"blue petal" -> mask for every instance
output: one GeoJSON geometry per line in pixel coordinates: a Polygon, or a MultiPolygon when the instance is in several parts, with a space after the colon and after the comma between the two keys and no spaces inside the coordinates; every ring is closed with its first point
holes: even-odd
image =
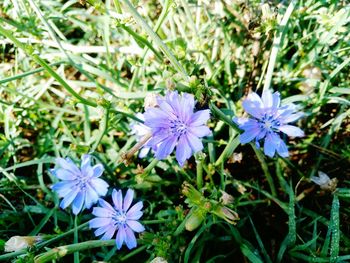
{"type": "Polygon", "coordinates": [[[126,238],[126,233],[124,227],[125,226],[120,226],[117,233],[116,240],[117,249],[119,250],[122,246],[126,238]]]}
{"type": "Polygon", "coordinates": [[[280,93],[278,92],[276,92],[272,94],[273,99],[272,108],[277,109],[280,105],[280,93]]]}
{"type": "Polygon", "coordinates": [[[94,231],[95,236],[99,236],[103,234],[111,228],[114,228],[115,231],[116,229],[117,228],[113,225],[115,224],[110,224],[112,223],[108,224],[99,228],[98,227],[96,231],[94,231]]]}
{"type": "Polygon", "coordinates": [[[147,146],[153,147],[151,148],[155,150],[157,150],[155,149],[159,146],[157,145],[169,138],[169,136],[173,136],[170,134],[169,134],[167,129],[162,129],[153,133],[153,135],[151,139],[147,142],[147,146]]]}
{"type": "Polygon", "coordinates": [[[232,121],[240,127],[241,126],[245,124],[245,123],[250,121],[252,119],[248,118],[242,118],[234,117],[233,116],[232,121]]]}
{"type": "Polygon", "coordinates": [[[73,214],[77,215],[82,209],[84,201],[84,194],[81,190],[77,195],[73,202],[72,206],[73,214]]]}
{"type": "Polygon", "coordinates": [[[123,205],[123,211],[127,211],[130,207],[131,204],[133,200],[134,195],[134,191],[132,189],[128,189],[126,194],[124,198],[123,205]]]}
{"type": "Polygon", "coordinates": [[[122,206],[123,200],[122,191],[120,190],[116,191],[118,190],[113,189],[112,196],[113,202],[115,207],[118,211],[122,211],[123,207],[122,206]]]}
{"type": "Polygon", "coordinates": [[[116,228],[112,226],[110,226],[105,233],[101,238],[101,240],[110,240],[113,236],[116,230],[116,228]]]}
{"type": "Polygon", "coordinates": [[[180,103],[180,99],[177,93],[178,92],[171,92],[173,93],[169,93],[168,100],[169,105],[172,107],[174,113],[182,120],[184,120],[185,116],[182,115],[182,110],[183,110],[180,103]]]}
{"type": "Polygon", "coordinates": [[[187,142],[190,146],[192,149],[193,153],[195,153],[203,149],[203,145],[200,139],[199,139],[190,132],[187,132],[186,136],[187,142]]]}
{"type": "Polygon", "coordinates": [[[210,111],[208,110],[202,110],[195,112],[191,117],[190,122],[189,120],[189,125],[193,127],[200,126],[206,124],[210,117],[210,111]]]}
{"type": "Polygon", "coordinates": [[[183,93],[183,94],[180,100],[180,103],[182,110],[183,121],[187,122],[189,120],[193,113],[195,103],[194,96],[191,94],[187,93],[183,93]]]}
{"type": "Polygon", "coordinates": [[[56,177],[62,180],[74,180],[76,179],[76,175],[73,173],[72,172],[72,171],[61,168],[57,168],[59,169],[55,169],[54,174],[56,177]]]}
{"type": "MultiPolygon", "coordinates": [[[[64,197],[72,191],[72,188],[70,187],[63,187],[55,189],[54,190],[54,186],[56,186],[58,184],[60,183],[55,184],[55,185],[51,187],[56,193],[57,191],[57,193],[60,198],[64,197]]],[[[64,182],[59,182],[62,183],[64,182]]]]}
{"type": "Polygon", "coordinates": [[[240,129],[244,130],[257,129],[261,130],[260,125],[257,120],[249,118],[247,119],[241,120],[241,122],[239,126],[240,129]]]}
{"type": "Polygon", "coordinates": [[[94,207],[92,213],[94,215],[97,217],[112,217],[114,213],[109,209],[104,208],[100,207],[94,207]]]}
{"type": "Polygon", "coordinates": [[[272,133],[268,133],[265,140],[264,145],[264,152],[267,156],[272,157],[276,154],[275,153],[277,147],[277,143],[276,139],[279,139],[277,135],[275,135],[272,133]]]}
{"type": "Polygon", "coordinates": [[[136,220],[140,219],[143,214],[143,212],[141,210],[143,206],[143,202],[141,201],[132,206],[126,214],[127,218],[128,219],[132,220],[136,220]]]}
{"type": "Polygon", "coordinates": [[[253,128],[249,129],[246,129],[244,133],[240,134],[240,142],[243,144],[247,143],[253,140],[261,131],[259,128],[253,128]]]}
{"type": "Polygon", "coordinates": [[[257,149],[260,149],[260,144],[258,140],[256,140],[255,143],[257,149]]]}
{"type": "Polygon", "coordinates": [[[190,148],[188,141],[187,143],[186,135],[182,135],[184,136],[181,136],[178,142],[176,149],[176,158],[180,166],[183,166],[184,162],[191,157],[192,153],[191,146],[190,148]]]}
{"type": "Polygon", "coordinates": [[[111,218],[104,218],[96,217],[98,218],[91,219],[89,222],[89,227],[92,228],[99,228],[110,224],[112,220],[111,218]]]}
{"type": "Polygon", "coordinates": [[[265,137],[267,132],[266,129],[262,129],[263,130],[260,130],[259,134],[256,136],[256,140],[260,140],[265,137]]]}
{"type": "Polygon", "coordinates": [[[167,157],[174,149],[177,141],[177,137],[175,136],[171,136],[158,145],[158,148],[156,152],[155,157],[160,160],[161,160],[167,157]]]}
{"type": "Polygon", "coordinates": [[[86,186],[85,203],[85,207],[88,209],[90,209],[92,205],[96,203],[97,202],[99,198],[97,194],[93,188],[87,183],[86,186]]]}
{"type": "Polygon", "coordinates": [[[67,208],[73,201],[77,195],[79,191],[79,189],[77,188],[73,190],[68,194],[67,194],[63,200],[61,201],[60,206],[63,209],[67,208]]]}
{"type": "Polygon", "coordinates": [[[284,141],[280,139],[278,145],[277,150],[278,154],[282,157],[288,157],[289,155],[289,154],[286,144],[283,142],[284,141]]]}
{"type": "Polygon", "coordinates": [[[81,165],[81,170],[86,169],[86,168],[92,166],[90,165],[91,163],[91,155],[87,154],[83,154],[81,160],[82,158],[81,165]]]}
{"type": "Polygon", "coordinates": [[[137,221],[133,220],[128,220],[127,223],[128,226],[135,232],[139,233],[144,231],[145,229],[143,225],[137,221]]]}
{"type": "Polygon", "coordinates": [[[98,200],[99,205],[103,208],[107,209],[108,210],[112,213],[116,212],[115,211],[115,209],[107,202],[101,198],[98,200]]]}
{"type": "Polygon", "coordinates": [[[202,137],[207,136],[211,134],[211,131],[207,126],[203,125],[202,126],[192,127],[189,128],[189,131],[194,135],[197,137],[201,138],[202,137]]]}
{"type": "Polygon", "coordinates": [[[262,101],[264,105],[264,108],[272,108],[274,102],[273,99],[272,93],[270,89],[266,89],[268,90],[264,90],[262,94],[262,101]]]}
{"type": "Polygon", "coordinates": [[[304,136],[304,132],[299,128],[295,126],[289,125],[283,125],[278,128],[278,129],[282,132],[288,135],[288,136],[295,137],[302,137],[304,136]]]}
{"type": "Polygon", "coordinates": [[[64,196],[74,188],[75,188],[76,184],[76,181],[61,181],[51,186],[51,189],[59,194],[60,197],[62,197],[64,196]]]}
{"type": "Polygon", "coordinates": [[[290,114],[281,118],[283,124],[284,123],[288,123],[293,122],[297,120],[305,115],[304,113],[297,113],[293,114],[290,114]]]}
{"type": "Polygon", "coordinates": [[[92,187],[97,193],[100,196],[105,196],[108,190],[108,186],[109,186],[105,181],[99,178],[92,178],[90,181],[90,183],[92,187]]]}
{"type": "Polygon", "coordinates": [[[251,101],[247,99],[242,102],[242,105],[245,111],[254,117],[258,119],[262,118],[261,117],[264,113],[260,107],[260,105],[259,103],[255,101],[251,101]]]}
{"type": "Polygon", "coordinates": [[[168,127],[169,125],[169,115],[158,108],[148,108],[144,114],[145,120],[144,124],[149,127],[154,128],[159,128],[168,127]]]}
{"type": "Polygon", "coordinates": [[[262,115],[262,110],[264,107],[262,102],[259,96],[255,93],[250,93],[247,97],[242,103],[242,105],[246,112],[253,116],[254,117],[259,119],[263,114],[262,115]]]}
{"type": "Polygon", "coordinates": [[[92,167],[93,171],[93,177],[100,177],[102,174],[104,170],[104,168],[102,164],[98,164],[92,167]]]}
{"type": "Polygon", "coordinates": [[[125,242],[128,248],[131,249],[136,247],[137,245],[136,239],[134,234],[132,230],[128,227],[125,227],[125,231],[126,235],[125,242]]]}
{"type": "Polygon", "coordinates": [[[72,159],[66,158],[67,159],[60,158],[56,158],[55,161],[61,168],[71,171],[71,172],[76,174],[80,172],[79,168],[70,160],[72,159]]]}
{"type": "Polygon", "coordinates": [[[146,147],[144,146],[139,152],[138,157],[142,159],[143,158],[147,156],[151,149],[150,147],[146,147]]]}
{"type": "Polygon", "coordinates": [[[169,103],[165,101],[163,101],[159,106],[160,109],[167,114],[169,119],[177,119],[179,117],[177,111],[176,113],[170,104],[169,106],[169,103]]]}

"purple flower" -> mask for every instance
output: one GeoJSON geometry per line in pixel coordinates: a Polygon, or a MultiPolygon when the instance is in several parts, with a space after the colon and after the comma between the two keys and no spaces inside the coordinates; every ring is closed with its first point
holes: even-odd
{"type": "Polygon", "coordinates": [[[101,207],[94,207],[92,214],[97,217],[89,221],[90,228],[97,228],[94,235],[99,236],[103,234],[101,238],[103,240],[108,240],[112,238],[117,230],[116,241],[117,249],[121,249],[124,241],[129,249],[135,248],[137,244],[134,232],[140,233],[144,231],[145,229],[142,224],[136,221],[140,219],[143,214],[141,210],[143,206],[142,200],[129,208],[133,200],[134,191],[129,188],[124,199],[121,190],[118,191],[114,189],[112,193],[113,206],[102,199],[98,200],[101,207]]]}
{"type": "Polygon", "coordinates": [[[245,130],[240,136],[240,142],[244,144],[249,142],[255,139],[258,148],[260,145],[259,141],[264,139],[264,153],[268,156],[273,157],[276,151],[281,157],[288,157],[288,150],[286,145],[280,137],[280,131],[288,135],[288,136],[299,137],[304,136],[304,132],[299,128],[288,124],[289,123],[295,121],[301,117],[304,113],[295,113],[296,109],[295,105],[291,104],[280,106],[280,94],[277,92],[273,93],[269,90],[263,92],[261,98],[255,93],[250,93],[243,102],[243,107],[247,113],[252,116],[249,118],[234,118],[233,121],[238,124],[240,129],[245,130]]]}
{"type": "Polygon", "coordinates": [[[186,93],[179,95],[177,91],[168,92],[165,97],[158,97],[158,103],[159,107],[152,108],[148,108],[144,114],[145,120],[145,125],[151,128],[152,132],[152,137],[148,143],[155,152],[155,157],[158,159],[164,159],[173,151],[176,145],[176,158],[179,164],[183,166],[185,161],[191,157],[195,153],[203,149],[202,141],[199,138],[209,135],[211,132],[206,123],[210,117],[209,110],[201,110],[194,113],[195,101],[193,95],[186,93]]]}
{"type": "Polygon", "coordinates": [[[56,166],[59,167],[50,170],[52,174],[62,181],[55,184],[51,187],[52,190],[58,193],[59,197],[63,198],[60,204],[61,209],[66,209],[72,202],[72,210],[75,215],[85,208],[89,209],[94,204],[98,201],[99,197],[106,195],[108,188],[108,184],[103,180],[99,178],[102,174],[104,170],[103,166],[99,164],[91,167],[91,156],[85,153],[82,157],[81,169],[80,169],[75,165],[71,159],[56,158],[56,166]]]}

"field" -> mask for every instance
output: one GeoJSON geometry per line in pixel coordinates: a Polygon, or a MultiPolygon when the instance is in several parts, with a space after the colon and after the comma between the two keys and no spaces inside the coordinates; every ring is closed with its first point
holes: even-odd
{"type": "Polygon", "coordinates": [[[56,0],[0,0],[0,261],[9,262],[232,262],[350,262],[350,100],[350,6],[347,0],[292,0],[288,1],[226,0],[56,0]]]}

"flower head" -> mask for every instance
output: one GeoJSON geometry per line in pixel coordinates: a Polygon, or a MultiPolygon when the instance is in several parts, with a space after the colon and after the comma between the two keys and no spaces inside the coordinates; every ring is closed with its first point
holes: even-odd
{"type": "Polygon", "coordinates": [[[51,173],[59,179],[62,180],[51,187],[51,189],[58,193],[59,197],[63,198],[60,204],[61,209],[66,209],[72,202],[72,209],[74,214],[77,214],[85,208],[89,209],[94,204],[98,201],[99,197],[106,195],[108,188],[108,184],[103,180],[99,178],[102,174],[104,170],[103,166],[99,164],[91,167],[91,156],[87,154],[82,156],[81,168],[79,168],[73,163],[71,159],[56,158],[56,164],[58,168],[51,169],[51,173]]]}
{"type": "Polygon", "coordinates": [[[318,176],[311,176],[310,178],[315,184],[319,185],[322,190],[326,190],[331,192],[335,191],[336,187],[337,187],[338,179],[335,177],[331,179],[330,178],[327,174],[321,171],[318,171],[318,176]]]}
{"type": "Polygon", "coordinates": [[[176,158],[179,164],[183,166],[184,162],[188,159],[195,153],[203,149],[203,144],[199,138],[209,135],[211,132],[206,123],[210,117],[209,110],[202,110],[195,112],[194,111],[195,102],[193,94],[184,93],[180,96],[177,91],[167,92],[166,97],[158,97],[158,103],[159,107],[152,108],[148,108],[144,114],[145,120],[145,125],[151,128],[152,132],[152,137],[148,143],[152,147],[155,152],[155,157],[158,159],[164,159],[173,151],[176,145],[176,158]]]}
{"type": "Polygon", "coordinates": [[[286,145],[280,137],[278,133],[283,132],[289,136],[298,137],[304,136],[304,132],[300,128],[287,124],[297,120],[304,114],[300,113],[295,113],[296,109],[295,105],[291,104],[280,106],[280,94],[277,92],[273,93],[270,90],[264,91],[261,98],[255,93],[250,93],[247,97],[247,99],[243,101],[243,106],[245,110],[251,117],[249,118],[234,118],[234,122],[238,124],[240,129],[245,130],[240,136],[240,142],[244,144],[249,142],[255,139],[258,148],[260,145],[259,141],[264,139],[264,151],[266,155],[273,157],[276,151],[281,157],[288,157],[288,150],[286,145]]]}
{"type": "Polygon", "coordinates": [[[113,206],[102,199],[99,200],[100,207],[94,207],[92,214],[97,217],[89,221],[90,228],[97,228],[94,235],[99,236],[103,234],[101,238],[103,240],[108,240],[112,238],[117,230],[116,241],[117,248],[120,249],[125,241],[128,248],[131,249],[137,246],[137,244],[134,232],[142,232],[146,229],[138,221],[144,213],[141,210],[143,206],[142,200],[130,208],[134,195],[134,191],[129,188],[124,199],[121,190],[118,191],[114,189],[112,193],[113,206]]]}

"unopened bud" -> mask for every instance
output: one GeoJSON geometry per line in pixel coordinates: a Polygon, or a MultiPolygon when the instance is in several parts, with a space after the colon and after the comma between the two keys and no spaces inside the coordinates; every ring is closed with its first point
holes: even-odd
{"type": "Polygon", "coordinates": [[[234,201],[234,199],[232,195],[230,195],[224,191],[221,190],[222,195],[220,199],[220,202],[225,205],[230,204],[232,204],[234,201]]]}
{"type": "Polygon", "coordinates": [[[191,231],[192,231],[199,227],[204,220],[205,219],[206,211],[203,210],[199,208],[195,208],[186,221],[185,226],[186,230],[191,231]]]}
{"type": "Polygon", "coordinates": [[[213,213],[219,217],[223,219],[229,223],[232,224],[236,224],[236,221],[239,220],[239,216],[236,212],[231,209],[227,208],[229,207],[219,205],[216,209],[211,212],[213,213]]]}
{"type": "Polygon", "coordinates": [[[5,252],[12,252],[27,248],[33,246],[34,244],[39,242],[42,241],[42,237],[38,236],[12,236],[5,244],[5,252]]]}
{"type": "Polygon", "coordinates": [[[325,173],[321,171],[318,172],[318,177],[316,176],[311,176],[310,180],[314,182],[314,183],[319,185],[322,190],[331,191],[329,192],[334,192],[337,186],[338,180],[339,179],[335,178],[330,179],[328,175],[325,173]]]}

